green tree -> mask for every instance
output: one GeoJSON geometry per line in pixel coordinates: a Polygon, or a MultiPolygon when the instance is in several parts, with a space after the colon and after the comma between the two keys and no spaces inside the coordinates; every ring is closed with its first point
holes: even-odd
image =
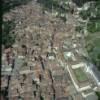
{"type": "Polygon", "coordinates": [[[97,67],[100,71],[100,32],[99,34],[100,30],[100,0],[92,0],[90,0],[95,2],[93,3],[91,3],[89,8],[86,10],[82,10],[80,13],[81,18],[84,20],[89,19],[89,20],[86,27],[87,27],[88,35],[85,39],[86,41],[86,48],[90,57],[92,61],[97,67]]]}
{"type": "Polygon", "coordinates": [[[15,32],[14,34],[13,30],[15,26],[13,19],[12,21],[3,21],[2,28],[2,44],[6,47],[8,47],[12,45],[15,41],[15,32]]]}

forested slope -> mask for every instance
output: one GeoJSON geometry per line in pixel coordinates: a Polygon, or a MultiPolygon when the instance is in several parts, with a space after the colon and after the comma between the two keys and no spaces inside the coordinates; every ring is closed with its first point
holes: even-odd
{"type": "Polygon", "coordinates": [[[96,0],[95,3],[94,1],[92,5],[91,3],[91,5],[87,11],[85,11],[81,12],[81,16],[83,17],[84,20],[84,18],[89,20],[87,24],[88,37],[87,35],[86,40],[86,48],[88,52],[90,57],[93,62],[98,68],[100,71],[100,0],[96,0]],[[83,12],[83,16],[82,14],[83,12]]]}

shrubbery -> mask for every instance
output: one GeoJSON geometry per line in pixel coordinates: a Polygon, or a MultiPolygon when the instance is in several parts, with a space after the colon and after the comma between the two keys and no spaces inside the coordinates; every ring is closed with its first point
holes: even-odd
{"type": "Polygon", "coordinates": [[[13,31],[11,30],[13,30],[15,26],[14,21],[7,21],[5,22],[4,20],[2,27],[3,27],[2,30],[2,44],[6,47],[8,47],[12,45],[15,41],[15,35],[13,31]]]}
{"type": "MultiPolygon", "coordinates": [[[[87,27],[88,35],[85,39],[86,39],[86,48],[90,57],[91,61],[96,65],[99,70],[100,70],[100,32],[99,34],[100,30],[100,0],[92,0],[90,1],[95,1],[94,4],[92,2],[91,5],[87,10],[82,10],[80,13],[81,18],[84,20],[90,19],[89,20],[86,27],[87,27]]],[[[81,29],[78,27],[77,26],[76,31],[78,31],[81,29]]]]}

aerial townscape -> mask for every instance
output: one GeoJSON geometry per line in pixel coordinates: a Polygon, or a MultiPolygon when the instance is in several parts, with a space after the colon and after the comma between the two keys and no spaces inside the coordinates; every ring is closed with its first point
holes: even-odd
{"type": "Polygon", "coordinates": [[[100,100],[100,0],[3,0],[2,9],[3,13],[2,20],[2,54],[1,58],[2,62],[1,69],[1,87],[0,100],[100,100]]]}

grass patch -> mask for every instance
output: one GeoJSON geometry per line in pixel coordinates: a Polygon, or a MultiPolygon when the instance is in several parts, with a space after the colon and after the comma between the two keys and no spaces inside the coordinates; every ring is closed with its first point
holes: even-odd
{"type": "Polygon", "coordinates": [[[79,82],[83,82],[88,80],[88,78],[81,68],[76,68],[78,69],[74,69],[74,74],[75,72],[76,77],[79,82]]]}
{"type": "Polygon", "coordinates": [[[100,100],[100,92],[95,92],[98,97],[98,100],[100,100]]]}
{"type": "Polygon", "coordinates": [[[100,30],[100,19],[99,21],[97,20],[96,22],[92,22],[88,23],[87,28],[88,31],[92,33],[97,32],[99,32],[100,30]]]}

